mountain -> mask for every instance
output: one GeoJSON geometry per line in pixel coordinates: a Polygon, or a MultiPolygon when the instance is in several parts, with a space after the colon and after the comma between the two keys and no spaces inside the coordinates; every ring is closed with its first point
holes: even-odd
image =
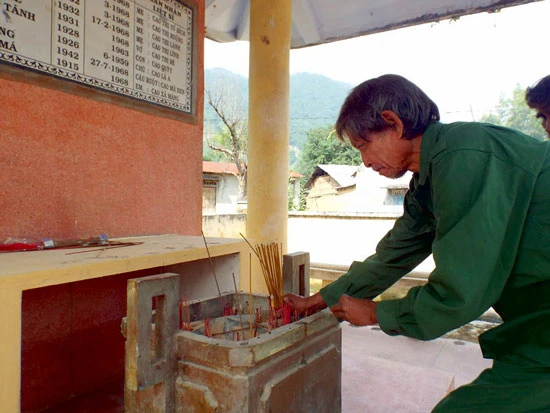
{"type": "MultiPolygon", "coordinates": [[[[294,153],[300,151],[307,139],[307,131],[313,128],[331,125],[335,123],[340,107],[352,86],[346,83],[333,80],[322,75],[309,73],[298,73],[290,76],[290,144],[293,149],[291,153],[291,165],[295,160],[294,153]]],[[[248,78],[220,68],[205,70],[205,103],[204,110],[205,136],[214,136],[221,127],[221,121],[213,109],[208,103],[208,94],[209,90],[213,96],[218,96],[220,91],[227,95],[231,96],[239,110],[244,112],[243,118],[247,119],[248,101],[248,78]]]]}
{"type": "Polygon", "coordinates": [[[290,76],[290,144],[301,149],[307,138],[306,134],[308,130],[317,127],[323,127],[334,124],[337,118],[339,110],[352,86],[346,83],[336,81],[321,75],[309,73],[297,73],[290,76]]]}

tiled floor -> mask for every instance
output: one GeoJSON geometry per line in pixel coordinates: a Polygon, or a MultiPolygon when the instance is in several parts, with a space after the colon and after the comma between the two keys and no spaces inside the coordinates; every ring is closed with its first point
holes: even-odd
{"type": "MultiPolygon", "coordinates": [[[[343,322],[342,327],[343,338],[342,349],[342,413],[428,413],[449,390],[471,381],[485,368],[489,367],[491,362],[482,358],[478,345],[465,341],[440,338],[429,342],[424,342],[404,337],[389,337],[377,327],[354,328],[343,322]]],[[[108,386],[96,394],[74,399],[49,410],[48,413],[74,412],[83,413],[118,413],[123,411],[123,393],[120,386],[108,386]]]]}
{"type": "Polygon", "coordinates": [[[478,345],[470,342],[441,338],[428,342],[424,342],[404,337],[391,337],[382,332],[378,327],[355,328],[343,322],[342,377],[342,413],[366,412],[371,413],[428,413],[449,390],[471,381],[484,369],[491,366],[491,361],[483,359],[478,345]]]}

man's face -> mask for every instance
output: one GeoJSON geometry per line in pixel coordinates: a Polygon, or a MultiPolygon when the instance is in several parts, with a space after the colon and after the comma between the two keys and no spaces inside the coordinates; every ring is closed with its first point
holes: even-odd
{"type": "Polygon", "coordinates": [[[548,108],[542,109],[538,109],[537,112],[537,116],[536,114],[537,119],[541,120],[541,124],[544,129],[547,133],[550,138],[550,107],[548,108]]]}
{"type": "Polygon", "coordinates": [[[401,177],[409,170],[412,148],[411,141],[403,139],[400,132],[391,127],[379,132],[372,132],[368,134],[368,141],[357,137],[349,137],[350,144],[360,151],[363,162],[365,166],[373,169],[381,175],[394,179],[401,177]]]}

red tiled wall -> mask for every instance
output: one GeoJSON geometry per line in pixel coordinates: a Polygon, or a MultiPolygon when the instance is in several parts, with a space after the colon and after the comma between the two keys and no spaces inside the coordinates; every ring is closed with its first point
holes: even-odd
{"type": "Polygon", "coordinates": [[[161,117],[109,103],[34,85],[12,77],[0,77],[0,177],[0,243],[8,237],[49,238],[87,237],[106,233],[111,237],[167,233],[200,235],[202,191],[202,135],[204,2],[198,1],[198,39],[197,102],[198,120],[197,125],[161,117]]]}

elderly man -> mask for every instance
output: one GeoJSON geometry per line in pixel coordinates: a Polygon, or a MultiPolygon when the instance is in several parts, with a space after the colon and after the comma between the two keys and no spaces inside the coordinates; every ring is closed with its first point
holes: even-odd
{"type": "Polygon", "coordinates": [[[536,85],[527,89],[525,98],[528,106],[537,111],[536,116],[537,118],[541,119],[542,126],[550,137],[550,74],[537,82],[536,85]]]}
{"type": "Polygon", "coordinates": [[[341,109],[336,127],[337,135],[360,151],[365,165],[390,178],[400,177],[407,171],[414,172],[404,203],[404,213],[377,246],[376,253],[362,262],[354,262],[347,273],[311,297],[289,295],[285,297],[298,311],[328,305],[336,317],[358,326],[377,324],[389,335],[403,335],[423,340],[431,340],[473,320],[492,307],[502,316],[503,324],[482,334],[479,339],[484,357],[494,359],[493,367],[482,372],[475,381],[454,391],[437,405],[434,412],[550,412],[550,142],[542,142],[513,130],[482,123],[441,123],[437,106],[423,91],[405,78],[395,75],[386,75],[361,83],[350,93],[341,109]],[[432,253],[436,266],[425,286],[412,288],[404,298],[377,302],[371,300],[413,269],[432,253]]]}

